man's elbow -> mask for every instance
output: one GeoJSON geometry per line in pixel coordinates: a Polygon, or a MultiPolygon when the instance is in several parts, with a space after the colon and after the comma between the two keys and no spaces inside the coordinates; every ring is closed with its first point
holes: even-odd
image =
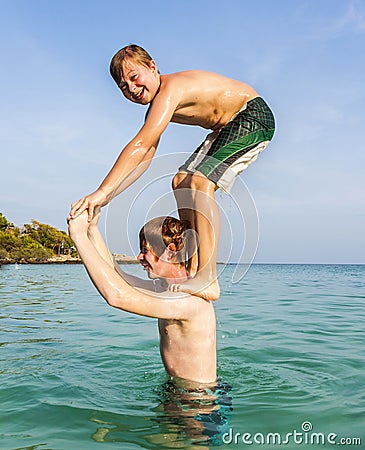
{"type": "Polygon", "coordinates": [[[118,293],[112,292],[104,295],[103,296],[106,301],[108,304],[110,306],[114,308],[123,309],[122,306],[122,302],[120,296],[118,293]]]}

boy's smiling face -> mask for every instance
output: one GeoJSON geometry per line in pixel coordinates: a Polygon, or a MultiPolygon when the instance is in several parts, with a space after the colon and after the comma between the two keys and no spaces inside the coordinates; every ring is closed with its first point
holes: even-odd
{"type": "Polygon", "coordinates": [[[154,98],[158,90],[160,82],[160,79],[156,64],[153,60],[150,63],[149,67],[137,63],[130,59],[127,59],[123,64],[123,74],[120,88],[124,96],[129,100],[135,103],[146,105],[150,103],[154,98]]]}
{"type": "Polygon", "coordinates": [[[160,267],[161,263],[161,259],[155,255],[149,243],[145,242],[141,247],[139,255],[138,254],[137,259],[145,270],[147,271],[149,278],[156,278],[160,276],[163,276],[163,272],[160,267]]]}

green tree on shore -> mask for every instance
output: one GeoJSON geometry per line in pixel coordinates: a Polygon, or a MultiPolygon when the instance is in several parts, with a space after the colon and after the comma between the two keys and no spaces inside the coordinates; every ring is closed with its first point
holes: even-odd
{"type": "Polygon", "coordinates": [[[75,256],[76,252],[74,248],[73,243],[67,233],[49,225],[41,223],[33,219],[30,224],[26,224],[21,228],[16,227],[0,212],[0,263],[25,261],[30,262],[44,262],[53,256],[63,254],[71,254],[75,256]]]}
{"type": "Polygon", "coordinates": [[[11,223],[10,223],[2,213],[0,213],[0,230],[5,230],[11,228],[12,228],[15,226],[11,223]]]}

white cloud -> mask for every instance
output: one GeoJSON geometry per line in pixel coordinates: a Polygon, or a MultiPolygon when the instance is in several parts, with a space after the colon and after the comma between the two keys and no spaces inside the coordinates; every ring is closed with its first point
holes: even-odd
{"type": "Polygon", "coordinates": [[[352,1],[347,3],[347,7],[342,15],[333,16],[328,20],[327,16],[324,16],[327,22],[322,24],[322,26],[316,26],[312,35],[308,35],[315,39],[326,39],[337,38],[345,34],[362,33],[365,31],[365,21],[364,2],[352,1]]]}
{"type": "Polygon", "coordinates": [[[359,33],[365,32],[365,20],[364,3],[357,1],[352,1],[348,6],[346,13],[339,19],[335,23],[334,29],[336,29],[339,31],[353,31],[359,33]]]}

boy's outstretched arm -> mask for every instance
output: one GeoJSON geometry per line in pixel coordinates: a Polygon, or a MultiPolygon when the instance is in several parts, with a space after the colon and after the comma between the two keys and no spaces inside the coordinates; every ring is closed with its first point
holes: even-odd
{"type": "Polygon", "coordinates": [[[149,166],[157,147],[157,140],[155,145],[149,145],[142,142],[137,142],[131,141],[122,151],[112,168],[98,189],[92,193],[80,199],[72,204],[70,213],[71,219],[76,217],[86,210],[88,211],[88,219],[91,223],[96,208],[104,206],[110,202],[114,197],[124,190],[143,174],[149,166]]]}
{"type": "Polygon", "coordinates": [[[161,135],[169,123],[174,113],[179,100],[179,94],[169,87],[160,92],[151,105],[150,111],[144,124],[136,136],[124,147],[112,168],[99,187],[96,191],[88,195],[73,203],[71,209],[70,214],[71,218],[75,218],[87,209],[88,213],[88,218],[89,222],[93,219],[95,208],[102,207],[109,203],[111,199],[127,188],[131,184],[148,168],[150,162],[154,155],[161,135]]]}

